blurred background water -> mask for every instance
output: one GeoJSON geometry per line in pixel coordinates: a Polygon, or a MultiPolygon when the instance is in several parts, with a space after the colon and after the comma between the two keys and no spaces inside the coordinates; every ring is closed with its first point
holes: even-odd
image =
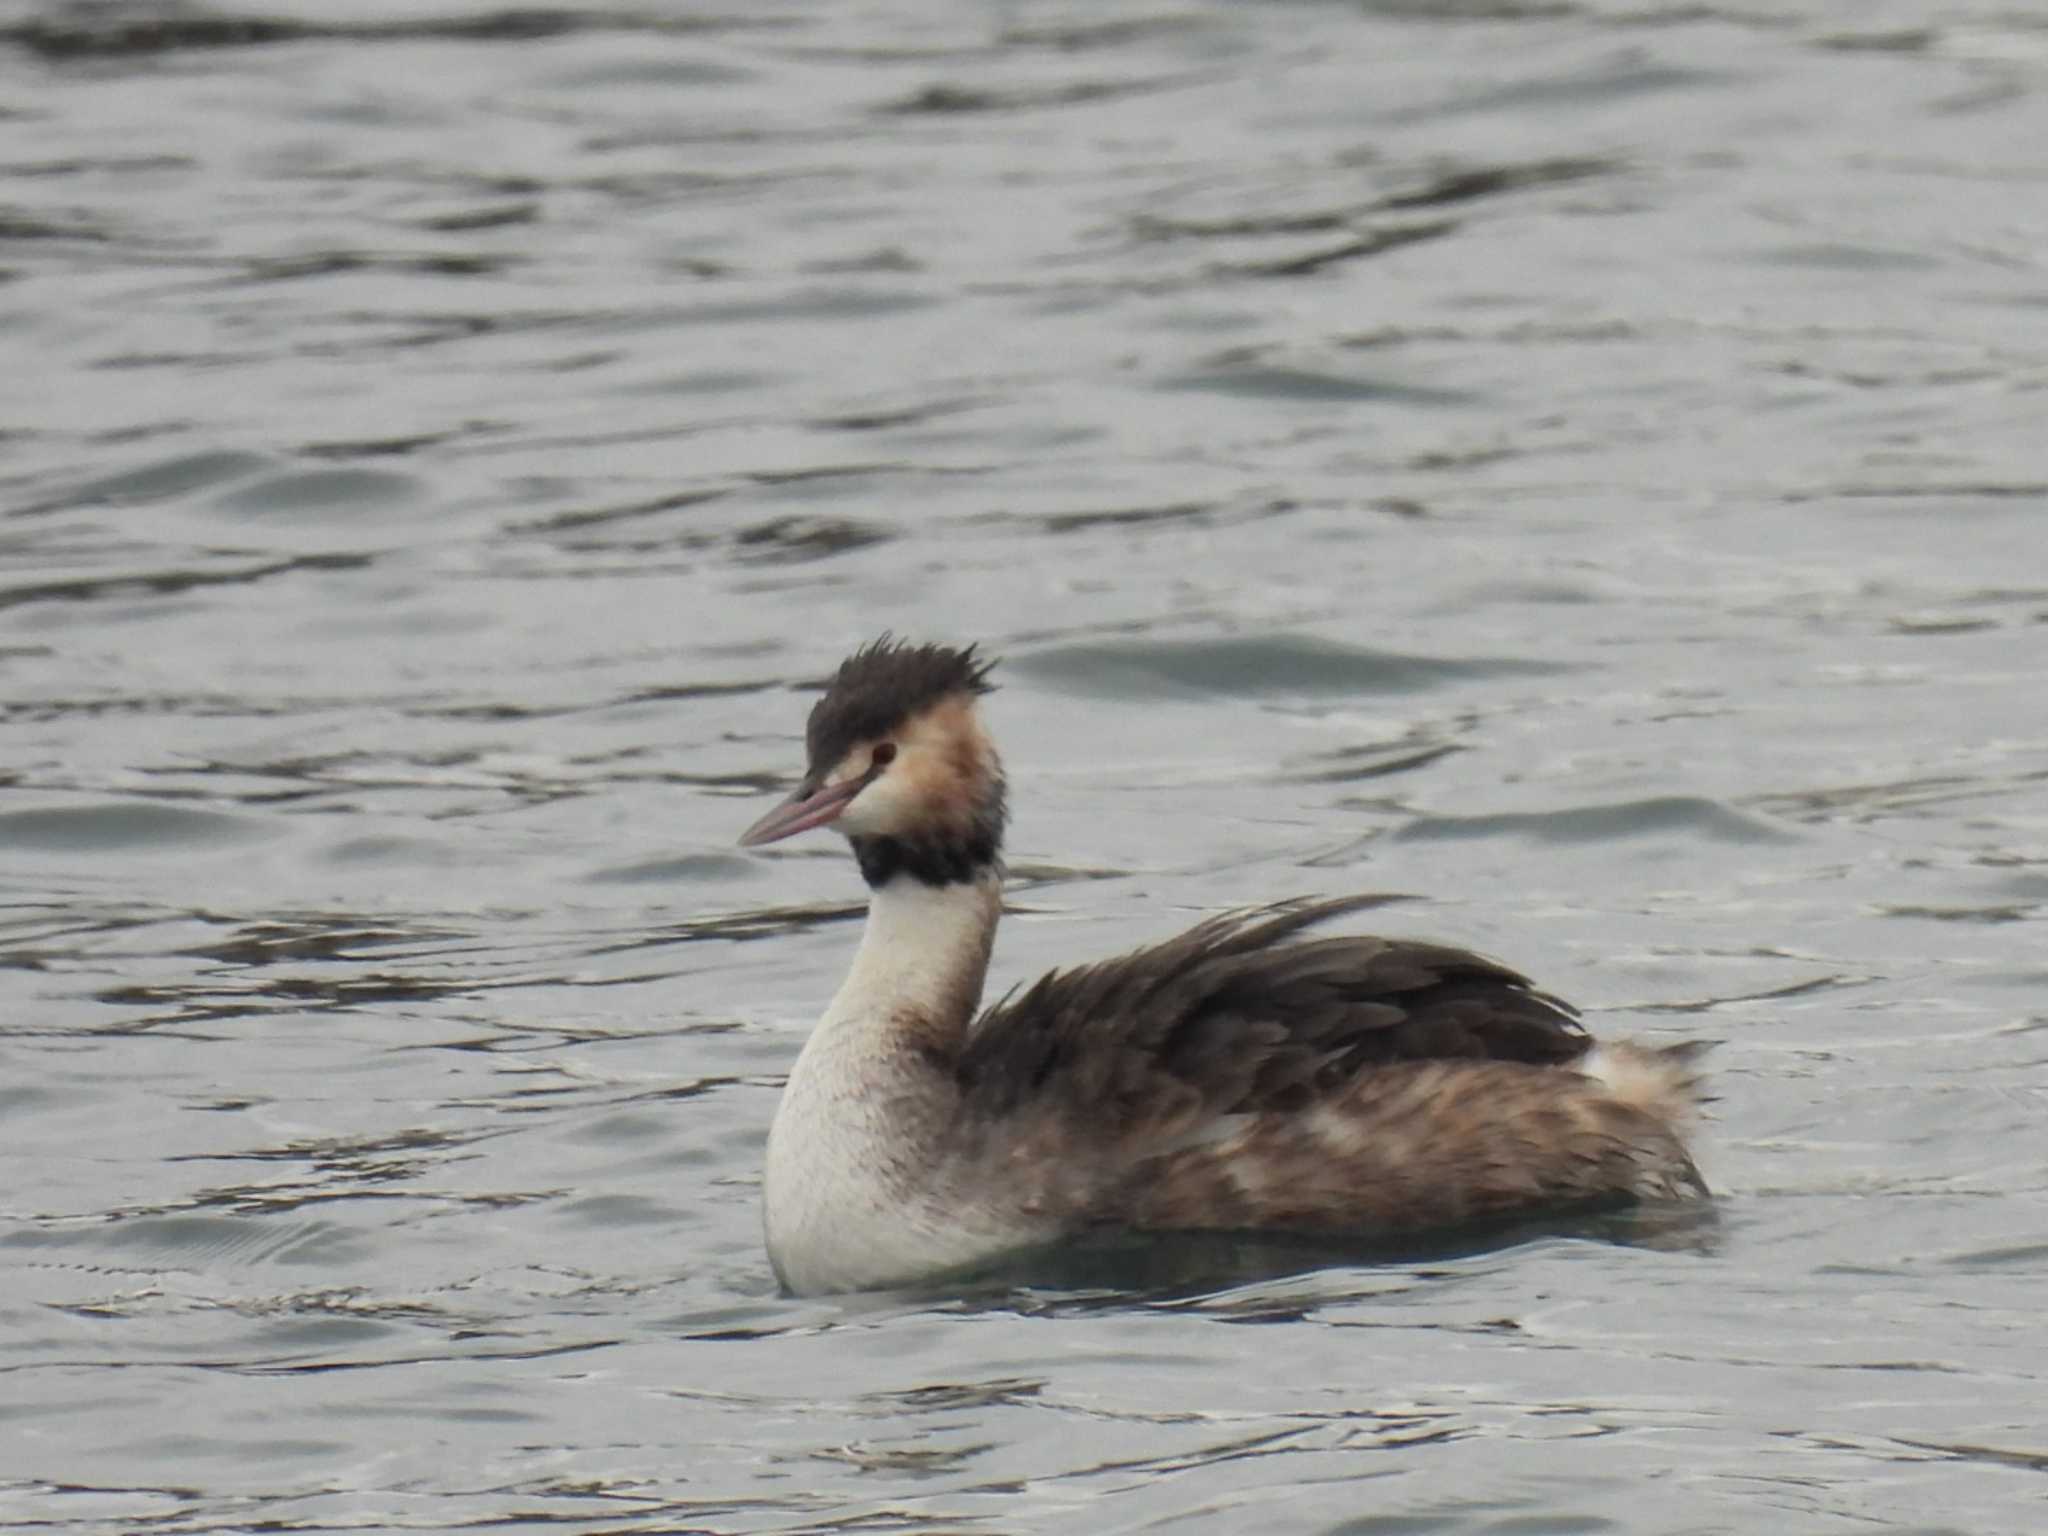
{"type": "Polygon", "coordinates": [[[1634,0],[731,0],[721,5],[260,2],[252,7],[15,3],[0,10],[0,1529],[49,1531],[1174,1532],[2037,1532],[2048,1500],[2048,1003],[2048,533],[2048,14],[1991,0],[1706,4],[1634,0]],[[1705,1166],[1725,1198],[1711,1242],[1639,1248],[1563,1231],[1477,1253],[1192,1281],[795,1301],[777,1296],[758,1243],[757,1164],[778,1085],[854,941],[861,887],[830,839],[742,857],[731,839],[796,767],[808,686],[884,626],[1005,654],[992,716],[1012,766],[1016,879],[995,984],[1165,934],[1214,909],[1301,892],[1399,892],[1375,923],[1490,950],[1585,1005],[1596,1028],[1722,1039],[1705,1166]]]}

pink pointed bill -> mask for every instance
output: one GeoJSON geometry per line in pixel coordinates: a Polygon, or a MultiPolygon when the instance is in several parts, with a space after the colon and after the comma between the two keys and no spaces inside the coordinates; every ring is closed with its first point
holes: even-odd
{"type": "Polygon", "coordinates": [[[831,822],[843,812],[847,804],[867,784],[865,779],[856,777],[827,785],[809,794],[801,787],[745,830],[738,840],[738,847],[752,847],[774,842],[831,822]]]}

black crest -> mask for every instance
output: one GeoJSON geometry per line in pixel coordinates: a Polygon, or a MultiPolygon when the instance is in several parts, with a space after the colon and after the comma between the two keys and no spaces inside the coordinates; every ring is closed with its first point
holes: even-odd
{"type": "Polygon", "coordinates": [[[981,695],[994,689],[986,679],[995,662],[978,659],[973,646],[957,649],[934,644],[912,645],[885,634],[841,663],[825,694],[810,711],[805,737],[811,772],[826,773],[855,743],[887,737],[913,716],[951,694],[963,691],[981,695]]]}

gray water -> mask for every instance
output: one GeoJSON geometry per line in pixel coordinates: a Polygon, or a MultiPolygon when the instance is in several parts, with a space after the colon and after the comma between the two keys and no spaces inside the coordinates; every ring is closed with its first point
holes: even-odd
{"type": "Polygon", "coordinates": [[[260,10],[12,4],[0,32],[0,1530],[59,1531],[1736,1533],[2038,1532],[2048,1505],[2048,706],[2048,394],[2048,15],[1991,0],[1715,5],[1606,0],[571,3],[544,11],[268,0],[260,10]],[[995,984],[1164,935],[1218,908],[1299,893],[1397,893],[1372,923],[1491,951],[1584,1005],[1596,1029],[1721,1040],[1704,1151],[1719,1223],[1674,1243],[1557,1229],[1470,1250],[797,1302],[777,1295],[758,1243],[757,1168],[778,1085],[855,940],[861,887],[829,837],[741,856],[731,839],[797,767],[808,686],[884,626],[1006,656],[991,714],[1012,768],[1015,883],[995,984]]]}

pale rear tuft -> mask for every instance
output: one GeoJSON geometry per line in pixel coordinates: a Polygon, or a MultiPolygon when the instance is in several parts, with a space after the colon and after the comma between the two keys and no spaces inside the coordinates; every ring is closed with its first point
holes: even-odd
{"type": "Polygon", "coordinates": [[[1659,1048],[1621,1040],[1601,1042],[1576,1065],[1576,1070],[1602,1084],[1614,1099],[1650,1114],[1677,1130],[1688,1126],[1696,1119],[1706,1098],[1699,1059],[1713,1042],[1689,1041],[1659,1048]]]}

